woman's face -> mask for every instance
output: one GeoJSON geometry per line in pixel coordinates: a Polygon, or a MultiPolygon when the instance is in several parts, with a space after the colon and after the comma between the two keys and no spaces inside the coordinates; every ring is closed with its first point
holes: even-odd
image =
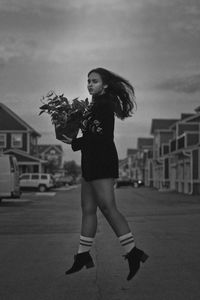
{"type": "Polygon", "coordinates": [[[107,85],[103,83],[101,76],[97,73],[93,72],[89,74],[88,79],[88,85],[87,85],[89,93],[92,95],[99,95],[104,94],[105,90],[106,87],[107,89],[107,85]]]}

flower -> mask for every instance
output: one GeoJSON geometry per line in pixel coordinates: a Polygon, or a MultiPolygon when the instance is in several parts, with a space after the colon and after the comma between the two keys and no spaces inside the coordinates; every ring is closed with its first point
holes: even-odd
{"type": "Polygon", "coordinates": [[[65,94],[58,95],[53,91],[49,91],[46,96],[41,99],[43,104],[40,108],[40,112],[39,115],[43,114],[44,112],[50,114],[52,123],[55,127],[56,134],[56,138],[61,140],[65,138],[61,136],[64,134],[69,137],[72,138],[76,136],[80,127],[80,123],[82,119],[83,114],[89,105],[88,99],[82,100],[78,100],[78,98],[73,99],[70,103],[68,99],[63,95],[65,94]]]}

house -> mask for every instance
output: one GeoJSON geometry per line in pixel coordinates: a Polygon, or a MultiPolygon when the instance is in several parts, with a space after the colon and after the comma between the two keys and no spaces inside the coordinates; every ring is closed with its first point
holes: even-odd
{"type": "Polygon", "coordinates": [[[135,149],[127,149],[128,169],[129,178],[133,179],[134,180],[140,180],[145,183],[145,177],[148,178],[148,174],[145,170],[145,164],[147,153],[152,150],[153,143],[153,139],[151,138],[147,138],[140,137],[137,141],[137,148],[135,149]]]}
{"type": "Polygon", "coordinates": [[[39,144],[37,148],[39,158],[47,161],[47,169],[50,165],[53,166],[56,171],[61,168],[62,163],[63,151],[62,146],[59,144],[39,144]]]}
{"type": "Polygon", "coordinates": [[[127,178],[132,179],[133,177],[132,168],[134,156],[137,151],[137,149],[135,149],[129,148],[131,149],[127,149],[127,156],[123,159],[119,160],[119,178],[127,178]]]}
{"type": "Polygon", "coordinates": [[[128,163],[128,159],[127,157],[123,159],[120,159],[119,162],[119,178],[123,179],[124,178],[129,178],[129,170],[128,163]]]}
{"type": "Polygon", "coordinates": [[[199,107],[195,109],[196,113],[192,114],[182,114],[180,119],[177,123],[172,125],[170,128],[173,132],[173,138],[169,141],[168,148],[168,153],[165,154],[164,159],[167,160],[167,167],[169,170],[170,177],[169,188],[177,191],[182,193],[191,194],[200,194],[200,111],[199,107]]]}
{"type": "Polygon", "coordinates": [[[136,167],[137,179],[138,179],[142,181],[146,185],[151,185],[152,177],[151,167],[149,165],[148,169],[146,163],[147,159],[152,152],[153,146],[153,138],[149,138],[139,137],[137,140],[137,153],[136,158],[137,156],[136,164],[135,169],[136,167]]]}
{"type": "Polygon", "coordinates": [[[137,151],[137,149],[132,148],[128,148],[130,149],[127,149],[127,161],[128,167],[127,172],[128,176],[130,179],[134,179],[137,178],[135,174],[134,168],[135,164],[135,158],[137,151]]]}
{"type": "Polygon", "coordinates": [[[200,194],[200,107],[195,109],[195,113],[190,114],[182,113],[179,120],[171,119],[152,119],[151,132],[154,140],[152,158],[148,158],[148,163],[152,164],[153,178],[153,186],[161,190],[165,189],[170,190],[174,190],[182,193],[191,194],[200,194]]]}
{"type": "Polygon", "coordinates": [[[38,149],[37,148],[38,143],[38,139],[41,135],[4,104],[0,102],[0,151],[6,154],[10,154],[14,155],[17,159],[20,173],[29,172],[43,172],[45,167],[46,161],[42,159],[38,158],[37,153],[38,149]]]}
{"type": "Polygon", "coordinates": [[[165,168],[165,163],[163,155],[167,152],[169,140],[173,137],[173,130],[169,127],[179,121],[177,120],[179,119],[153,119],[151,124],[151,128],[150,132],[153,137],[153,146],[152,157],[150,161],[149,162],[149,166],[152,170],[153,180],[153,187],[160,189],[165,187],[170,184],[169,183],[169,175],[167,171],[166,173],[167,168],[165,168]]]}

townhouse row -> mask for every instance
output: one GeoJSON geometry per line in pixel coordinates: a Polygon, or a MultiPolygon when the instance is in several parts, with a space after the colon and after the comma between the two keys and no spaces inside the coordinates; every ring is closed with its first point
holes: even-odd
{"type": "Polygon", "coordinates": [[[151,128],[150,132],[153,138],[138,138],[137,149],[127,149],[127,159],[120,162],[120,172],[121,176],[125,175],[133,179],[139,179],[144,181],[145,186],[154,187],[159,190],[169,190],[187,194],[200,194],[200,107],[197,107],[194,111],[194,113],[188,114],[185,113],[181,114],[180,119],[152,119],[151,128]]]}

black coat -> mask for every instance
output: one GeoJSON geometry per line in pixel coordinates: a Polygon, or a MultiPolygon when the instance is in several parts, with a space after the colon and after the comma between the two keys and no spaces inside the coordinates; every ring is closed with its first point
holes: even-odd
{"type": "Polygon", "coordinates": [[[81,150],[82,155],[81,159],[82,177],[87,181],[91,181],[96,179],[111,178],[118,178],[118,157],[117,152],[114,141],[114,121],[115,121],[113,105],[112,101],[108,95],[104,94],[105,95],[96,96],[87,110],[84,114],[83,119],[81,124],[81,128],[83,136],[79,138],[74,138],[72,141],[72,147],[73,151],[81,150]]]}

